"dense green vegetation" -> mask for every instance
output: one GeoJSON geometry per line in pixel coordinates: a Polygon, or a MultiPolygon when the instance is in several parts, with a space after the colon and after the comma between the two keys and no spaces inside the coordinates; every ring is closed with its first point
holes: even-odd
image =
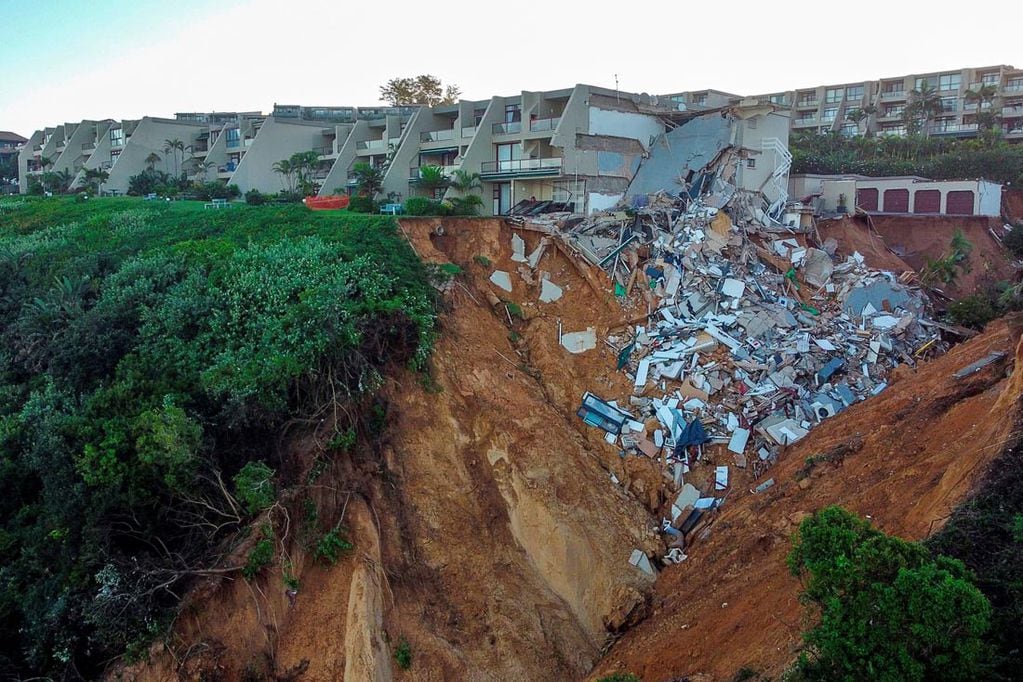
{"type": "MultiPolygon", "coordinates": [[[[282,479],[277,442],[287,420],[345,414],[335,431],[344,443],[380,421],[373,394],[389,366],[422,366],[431,348],[435,318],[433,290],[426,271],[388,218],[312,211],[300,206],[243,206],[205,212],[200,204],[110,199],[0,199],[0,678],[46,674],[58,678],[92,677],[109,659],[141,648],[162,627],[189,580],[229,548],[233,538],[292,481],[282,479]]],[[[252,578],[272,559],[273,528],[263,529],[243,571],[252,578]]],[[[334,560],[346,546],[338,535],[322,542],[324,560],[334,560]]]]}
{"type": "Polygon", "coordinates": [[[991,606],[960,561],[941,555],[932,556],[924,546],[885,535],[860,518],[839,507],[829,507],[803,520],[788,558],[789,568],[804,580],[804,599],[819,608],[820,622],[804,634],[806,650],[797,663],[796,679],[817,680],[961,680],[982,678],[989,671],[991,650],[985,638],[990,626],[991,606]]]}
{"type": "Polygon", "coordinates": [[[1023,642],[1019,629],[1023,621],[1023,449],[1017,444],[996,459],[976,495],[958,508],[940,531],[926,542],[929,550],[960,559],[976,577],[976,583],[992,605],[992,626],[989,637],[994,649],[992,679],[999,680],[1019,679],[1023,664],[1023,642]]]}
{"type": "Polygon", "coordinates": [[[836,133],[823,135],[802,133],[794,133],[790,139],[790,149],[793,155],[792,173],[857,173],[871,176],[914,175],[935,179],[983,178],[997,182],[1023,186],[1023,145],[1014,145],[995,138],[957,139],[914,136],[847,137],[836,133]]]}

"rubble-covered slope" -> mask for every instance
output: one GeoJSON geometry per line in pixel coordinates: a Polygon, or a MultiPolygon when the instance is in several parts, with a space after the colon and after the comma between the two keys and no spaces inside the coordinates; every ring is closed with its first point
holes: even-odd
{"type": "Polygon", "coordinates": [[[659,681],[702,674],[707,679],[728,679],[743,667],[777,677],[795,658],[807,617],[799,602],[800,585],[784,566],[791,536],[802,517],[829,504],[839,504],[869,518],[884,531],[909,539],[922,539],[942,524],[955,505],[967,497],[987,465],[1015,439],[1022,391],[1020,371],[1005,379],[1014,358],[1005,324],[997,323],[983,334],[914,371],[897,371],[888,390],[827,420],[780,456],[778,464],[767,474],[776,484],[762,492],[737,491],[691,549],[687,562],[666,569],[658,580],[652,615],[617,642],[591,678],[616,670],[630,670],[645,680],[659,681]],[[1006,352],[1006,358],[961,379],[953,374],[994,351],[1006,352]]]}

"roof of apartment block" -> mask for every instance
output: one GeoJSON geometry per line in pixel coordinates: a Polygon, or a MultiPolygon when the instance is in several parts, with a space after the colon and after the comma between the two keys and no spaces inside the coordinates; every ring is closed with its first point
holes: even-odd
{"type": "Polygon", "coordinates": [[[0,131],[0,140],[5,141],[12,141],[16,142],[21,143],[27,142],[27,138],[10,131],[0,131]]]}

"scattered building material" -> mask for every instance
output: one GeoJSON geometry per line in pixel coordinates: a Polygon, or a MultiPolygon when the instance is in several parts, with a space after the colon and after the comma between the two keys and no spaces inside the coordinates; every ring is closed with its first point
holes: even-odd
{"type": "Polygon", "coordinates": [[[512,292],[512,283],[510,275],[508,272],[498,270],[491,273],[490,281],[496,286],[507,292],[512,292]]]}

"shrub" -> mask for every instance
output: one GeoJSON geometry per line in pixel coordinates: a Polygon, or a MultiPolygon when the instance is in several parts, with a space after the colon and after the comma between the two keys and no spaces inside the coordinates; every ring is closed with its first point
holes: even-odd
{"type": "Polygon", "coordinates": [[[597,682],[641,682],[640,678],[636,675],[632,673],[622,672],[616,672],[598,679],[597,682]]]}
{"type": "Polygon", "coordinates": [[[379,210],[379,204],[369,197],[358,195],[356,195],[351,197],[348,209],[352,212],[361,213],[377,213],[379,210]]]}
{"type": "Polygon", "coordinates": [[[473,261],[485,268],[489,268],[491,265],[491,261],[488,257],[481,255],[477,255],[473,257],[473,261]]]}
{"type": "Polygon", "coordinates": [[[1017,225],[1005,235],[1002,241],[1005,247],[1014,255],[1018,257],[1023,257],[1023,225],[1017,225]]]}
{"type": "Polygon", "coordinates": [[[250,514],[255,514],[270,506],[274,500],[274,489],[272,481],[274,471],[264,463],[259,461],[251,461],[246,463],[234,477],[235,495],[246,511],[250,514]]]}
{"type": "Polygon", "coordinates": [[[933,559],[923,546],[887,536],[843,508],[831,506],[802,521],[787,560],[792,573],[804,578],[804,597],[821,610],[820,624],[803,634],[806,650],[797,663],[801,675],[812,680],[851,679],[931,680],[971,679],[986,667],[989,649],[982,639],[989,627],[990,603],[974,585],[961,562],[942,556],[933,559]]]}
{"type": "Polygon", "coordinates": [[[256,206],[266,204],[268,197],[257,189],[251,189],[244,194],[246,204],[256,206]]]}
{"type": "Polygon", "coordinates": [[[242,569],[242,573],[246,580],[251,580],[265,568],[272,564],[274,551],[273,543],[274,539],[272,525],[265,523],[260,526],[261,537],[252,548],[242,569]]]}
{"type": "Polygon", "coordinates": [[[317,543],[314,554],[316,559],[328,564],[333,565],[339,560],[341,554],[352,549],[353,545],[341,536],[338,528],[335,527],[323,535],[317,543]]]}
{"type": "Polygon", "coordinates": [[[449,212],[442,202],[424,197],[411,197],[404,202],[404,213],[413,216],[441,216],[448,215],[449,212]]]}
{"type": "Polygon", "coordinates": [[[947,317],[952,323],[974,329],[981,330],[991,321],[998,317],[1000,313],[996,306],[996,302],[989,297],[982,294],[973,294],[948,305],[947,317]]]}
{"type": "Polygon", "coordinates": [[[402,670],[406,670],[410,669],[412,662],[412,651],[409,643],[406,638],[401,637],[398,643],[394,650],[394,657],[398,665],[402,670]]]}

